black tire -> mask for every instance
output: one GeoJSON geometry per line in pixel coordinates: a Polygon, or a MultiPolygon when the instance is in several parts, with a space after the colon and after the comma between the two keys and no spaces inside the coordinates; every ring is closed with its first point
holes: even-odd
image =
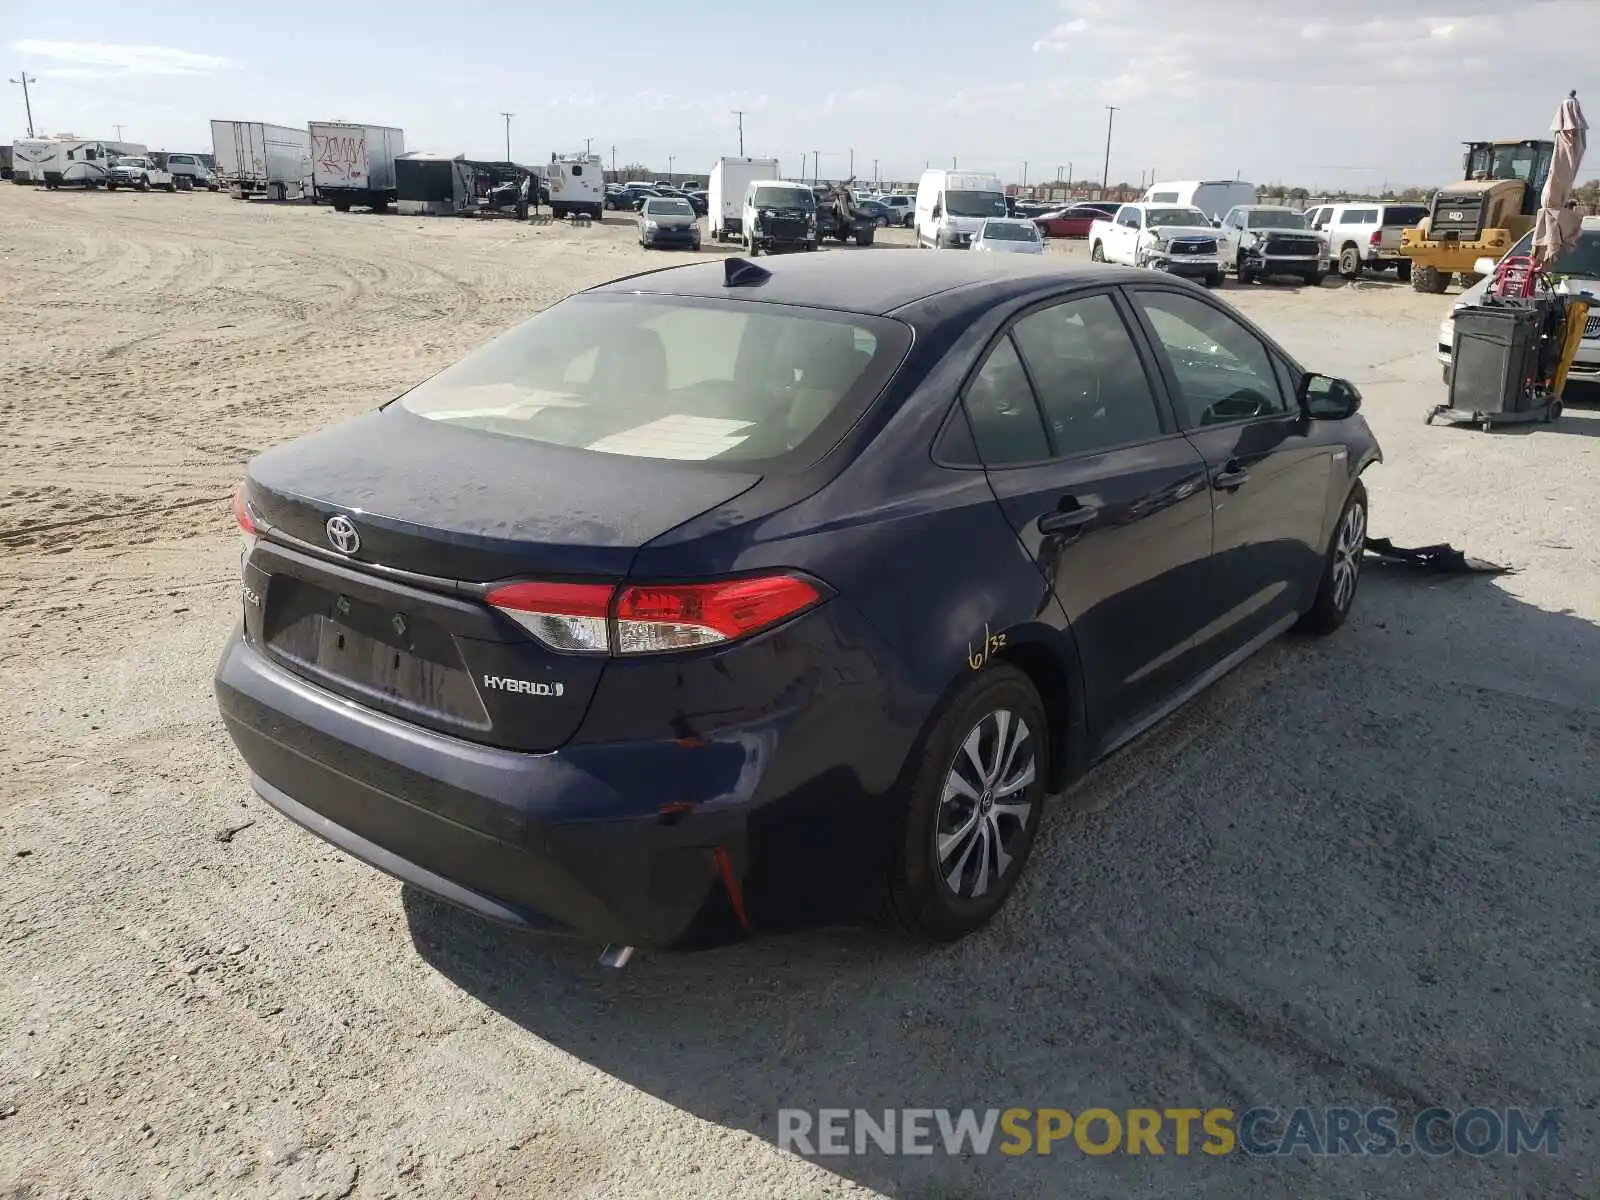
{"type": "Polygon", "coordinates": [[[1414,264],[1409,278],[1414,291],[1425,294],[1443,294],[1448,286],[1451,276],[1431,266],[1414,264]]]}
{"type": "Polygon", "coordinates": [[[1242,285],[1248,285],[1256,281],[1257,276],[1251,269],[1245,266],[1242,254],[1236,260],[1236,275],[1238,282],[1242,285]]]}
{"type": "Polygon", "coordinates": [[[888,216],[880,216],[875,218],[874,223],[877,228],[886,228],[889,223],[888,216]]]}
{"type": "Polygon", "coordinates": [[[1225,285],[1225,273],[1219,270],[1206,276],[1204,282],[1206,287],[1213,289],[1222,289],[1225,285]]]}
{"type": "Polygon", "coordinates": [[[1409,282],[1412,276],[1413,265],[1409,259],[1399,262],[1396,266],[1397,279],[1401,282],[1409,282]]]}
{"type": "Polygon", "coordinates": [[[1318,636],[1330,634],[1343,624],[1351,611],[1358,588],[1367,525],[1368,501],[1364,486],[1359,480],[1354,485],[1332,533],[1315,599],[1311,607],[1301,616],[1296,628],[1318,636]],[[1358,526],[1354,533],[1354,554],[1350,553],[1351,531],[1346,530],[1354,512],[1358,512],[1358,526]],[[1348,591],[1340,587],[1340,565],[1349,567],[1348,591]]]}
{"type": "MultiPolygon", "coordinates": [[[[1044,707],[1032,682],[1018,669],[1002,662],[979,671],[961,685],[937,713],[921,743],[919,758],[906,784],[905,803],[887,877],[885,913],[903,932],[920,941],[953,942],[983,927],[1005,903],[1026,865],[1042,814],[1050,755],[1049,730],[1044,707]],[[959,762],[975,784],[980,781],[965,758],[964,744],[972,734],[996,730],[996,715],[1002,711],[1026,727],[1027,737],[1016,750],[1033,750],[1033,779],[1016,793],[1029,805],[1024,816],[994,816],[988,828],[998,833],[1009,862],[997,881],[977,895],[958,895],[949,884],[937,848],[942,818],[963,819],[958,808],[947,810],[942,803],[948,778],[959,762]]],[[[972,844],[963,853],[961,841],[951,848],[958,872],[966,865],[957,882],[976,892],[977,854],[985,854],[984,871],[999,860],[988,853],[987,838],[978,837],[985,822],[979,817],[972,844]]],[[[978,742],[980,759],[995,747],[992,738],[978,742]]],[[[993,812],[992,784],[981,792],[991,798],[984,812],[993,812]]]]}
{"type": "Polygon", "coordinates": [[[140,177],[134,184],[136,190],[140,192],[145,192],[149,190],[149,183],[147,177],[140,177]]]}
{"type": "Polygon", "coordinates": [[[1482,274],[1470,272],[1457,273],[1457,278],[1463,291],[1475,286],[1486,277],[1482,274]]]}
{"type": "Polygon", "coordinates": [[[352,206],[350,200],[340,199],[332,202],[333,210],[339,213],[348,213],[352,206]]]}
{"type": "Polygon", "coordinates": [[[1355,279],[1361,274],[1362,264],[1359,249],[1353,245],[1347,245],[1341,251],[1339,258],[1339,271],[1342,276],[1348,279],[1355,279]]]}
{"type": "Polygon", "coordinates": [[[1091,260],[1095,262],[1104,263],[1106,260],[1101,242],[1094,241],[1091,251],[1091,260]]]}
{"type": "Polygon", "coordinates": [[[914,227],[915,221],[914,213],[908,213],[902,223],[903,227],[908,228],[914,227]]]}
{"type": "Polygon", "coordinates": [[[163,190],[169,193],[174,193],[176,190],[176,183],[170,182],[165,184],[163,190]]]}
{"type": "Polygon", "coordinates": [[[1304,275],[1304,280],[1307,286],[1315,288],[1320,288],[1324,281],[1324,273],[1319,270],[1314,270],[1304,275]]]}

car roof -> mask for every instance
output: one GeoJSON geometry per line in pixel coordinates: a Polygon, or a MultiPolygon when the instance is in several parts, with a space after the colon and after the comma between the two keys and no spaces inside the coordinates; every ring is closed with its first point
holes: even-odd
{"type": "Polygon", "coordinates": [[[976,254],[897,254],[860,252],[778,256],[756,260],[769,277],[763,283],[730,288],[725,285],[727,259],[661,269],[605,283],[588,290],[600,293],[642,293],[756,300],[880,316],[939,294],[965,288],[1017,293],[1019,284],[1036,283],[1039,290],[1129,281],[1131,271],[1121,266],[1060,265],[1043,262],[1024,265],[976,254]]]}

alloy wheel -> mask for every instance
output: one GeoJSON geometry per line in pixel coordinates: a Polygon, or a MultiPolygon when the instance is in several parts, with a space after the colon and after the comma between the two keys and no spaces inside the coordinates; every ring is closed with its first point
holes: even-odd
{"type": "Polygon", "coordinates": [[[1034,747],[1027,724],[1008,709],[990,711],[971,729],[954,756],[946,777],[934,830],[937,871],[948,889],[960,899],[975,900],[1001,884],[1015,864],[1017,848],[1022,847],[1034,803],[1026,795],[1038,772],[1034,747]]]}
{"type": "Polygon", "coordinates": [[[1355,502],[1346,511],[1335,539],[1333,564],[1333,600],[1338,611],[1343,612],[1350,606],[1356,589],[1364,547],[1365,533],[1365,506],[1355,502]]]}

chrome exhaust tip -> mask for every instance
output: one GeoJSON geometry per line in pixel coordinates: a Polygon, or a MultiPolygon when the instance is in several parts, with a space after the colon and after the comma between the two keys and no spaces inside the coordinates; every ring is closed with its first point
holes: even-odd
{"type": "Polygon", "coordinates": [[[598,962],[600,966],[615,969],[620,969],[626,966],[632,958],[635,948],[630,945],[607,944],[600,954],[598,962]]]}

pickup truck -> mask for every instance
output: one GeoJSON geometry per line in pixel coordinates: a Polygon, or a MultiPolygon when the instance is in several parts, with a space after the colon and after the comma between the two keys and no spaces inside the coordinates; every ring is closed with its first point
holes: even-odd
{"type": "Polygon", "coordinates": [[[157,188],[170,192],[175,191],[176,187],[172,174],[155,166],[150,159],[140,156],[123,156],[115,159],[109,164],[106,179],[106,187],[109,192],[122,187],[129,187],[141,191],[157,188]]]}
{"type": "Polygon", "coordinates": [[[1210,219],[1198,209],[1173,205],[1138,203],[1122,205],[1112,219],[1094,221],[1089,228],[1091,259],[1202,279],[1209,288],[1223,285],[1225,260],[1217,230],[1210,219]]]}

